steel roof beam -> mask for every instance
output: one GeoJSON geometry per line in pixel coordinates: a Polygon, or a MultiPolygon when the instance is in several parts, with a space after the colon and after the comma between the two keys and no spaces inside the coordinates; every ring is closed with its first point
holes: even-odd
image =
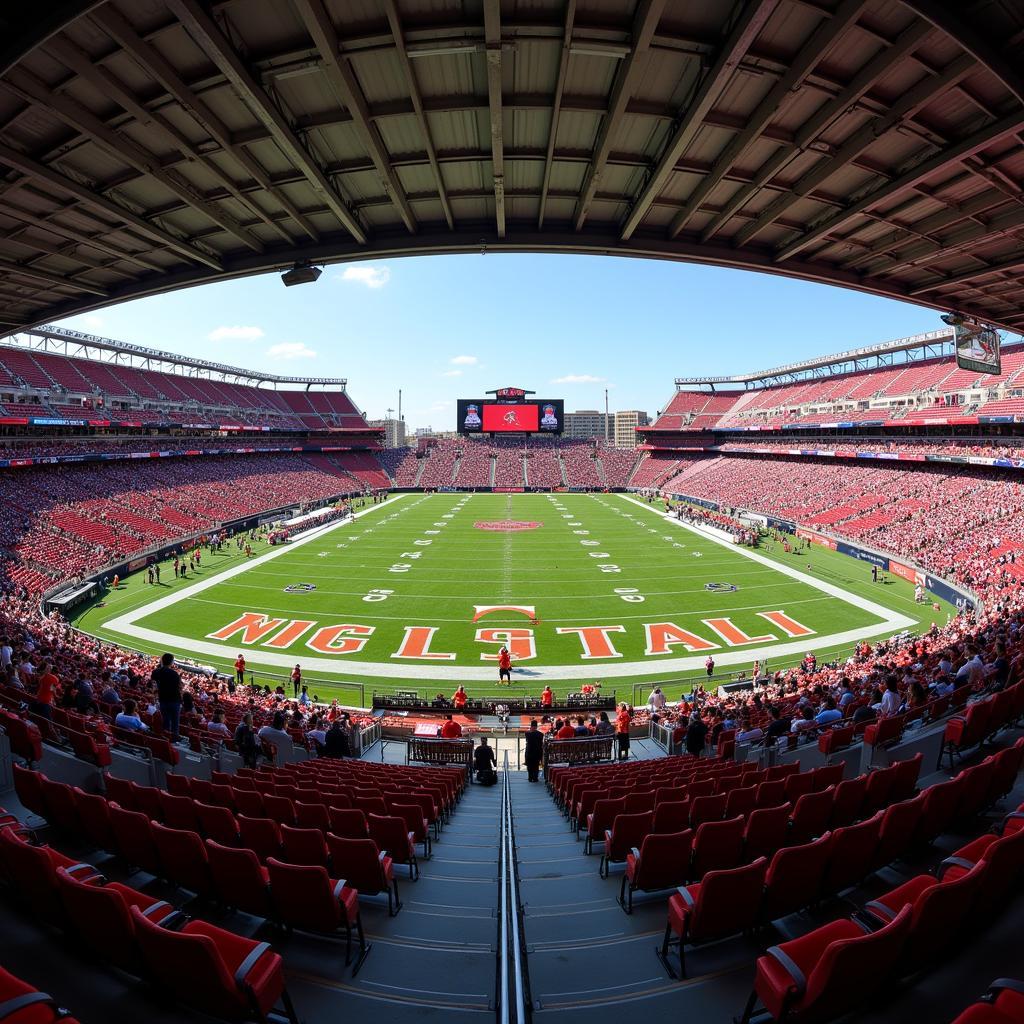
{"type": "Polygon", "coordinates": [[[745,244],[784,214],[788,209],[811,193],[814,189],[846,166],[887,132],[899,126],[944,89],[951,87],[976,70],[976,64],[971,57],[965,55],[956,59],[938,76],[926,76],[902,95],[882,116],[872,119],[841,144],[831,158],[820,161],[793,183],[788,191],[766,207],[752,224],[745,227],[736,235],[737,244],[745,244]]]}
{"type": "Polygon", "coordinates": [[[454,230],[454,219],[425,110],[416,75],[407,51],[401,19],[395,0],[384,0],[385,11],[396,46],[396,52],[405,76],[412,104],[424,143],[424,150],[433,175],[440,203],[449,228],[454,230]]]}
{"type": "Polygon", "coordinates": [[[807,247],[823,239],[875,205],[909,190],[934,174],[960,162],[1002,139],[1024,128],[1024,111],[1018,111],[1003,117],[916,165],[880,187],[869,192],[842,211],[829,217],[780,248],[774,257],[776,262],[788,260],[807,247]]]}
{"type": "Polygon", "coordinates": [[[319,233],[312,224],[285,195],[275,190],[268,175],[243,147],[235,144],[227,127],[184,81],[175,69],[154,46],[140,37],[131,24],[108,3],[91,16],[149,75],[156,80],[193,120],[217,142],[225,153],[233,157],[289,214],[294,222],[314,241],[319,239],[319,233]]]}
{"type": "Polygon", "coordinates": [[[576,9],[576,0],[567,0],[565,19],[558,74],[552,101],[552,110],[549,126],[547,147],[539,203],[537,228],[541,229],[543,225],[552,169],[565,82],[571,53],[572,36],[576,9]]]}
{"type": "Polygon", "coordinates": [[[866,5],[866,0],[844,0],[835,12],[822,20],[800,48],[788,70],[771,88],[747,120],[747,127],[730,141],[716,160],[711,173],[699,183],[687,201],[686,209],[673,220],[669,230],[670,237],[676,237],[723,178],[727,171],[758,138],[790,96],[823,58],[828,50],[854,23],[866,5]]]}
{"type": "Polygon", "coordinates": [[[812,142],[866,95],[885,73],[909,56],[930,32],[930,27],[918,21],[911,24],[892,45],[879,51],[850,82],[848,86],[819,108],[798,130],[791,146],[781,147],[759,169],[751,185],[736,192],[702,232],[702,240],[707,241],[717,233],[731,217],[777,174],[806,150],[812,142]]]}
{"type": "Polygon", "coordinates": [[[168,6],[200,47],[224,74],[241,99],[270,133],[281,151],[302,170],[310,185],[320,196],[338,220],[359,244],[366,244],[366,232],[352,213],[332,182],[326,176],[316,160],[308,153],[284,116],[249,71],[215,22],[197,0],[166,0],[168,6]]]}
{"type": "Polygon", "coordinates": [[[602,120],[594,148],[594,155],[584,180],[576,210],[574,226],[577,231],[582,228],[595,195],[599,188],[614,136],[620,125],[635,86],[635,81],[646,62],[650,43],[662,15],[666,0],[639,0],[634,17],[630,51],[617,71],[608,106],[608,112],[602,120]]]}
{"type": "Polygon", "coordinates": [[[398,176],[392,166],[380,131],[370,118],[368,106],[359,83],[348,61],[341,55],[338,35],[331,19],[321,0],[293,0],[323,62],[324,71],[333,91],[342,105],[348,110],[361,143],[373,162],[384,190],[394,204],[407,230],[413,234],[417,229],[417,223],[398,176]]]}
{"type": "Polygon", "coordinates": [[[219,168],[217,164],[198,150],[182,132],[158,112],[149,110],[134,97],[128,87],[104,66],[95,64],[87,53],[65,37],[57,36],[49,41],[48,48],[63,63],[83,79],[91,83],[103,94],[113,99],[141,126],[151,124],[160,130],[181,153],[184,159],[200,166],[213,178],[220,182],[226,191],[286,241],[291,241],[290,236],[254,202],[245,198],[230,177],[219,168]]]}
{"type": "Polygon", "coordinates": [[[643,220],[658,195],[662,192],[676,170],[679,160],[699,130],[741,59],[747,52],[765,23],[777,7],[780,0],[749,0],[740,12],[730,29],[712,64],[705,73],[685,109],[679,112],[675,129],[662,152],[655,167],[634,203],[623,225],[621,237],[627,241],[643,220]]]}
{"type": "Polygon", "coordinates": [[[75,197],[85,205],[96,209],[117,221],[127,225],[189,259],[217,270],[224,269],[219,257],[194,246],[115,203],[98,193],[95,189],[68,178],[47,166],[41,164],[0,141],[0,163],[5,163],[33,179],[46,182],[75,197]]]}
{"type": "MultiPolygon", "coordinates": [[[[964,283],[980,277],[1012,270],[1024,267],[1024,252],[1019,252],[1013,255],[994,262],[986,263],[978,268],[953,274],[927,285],[918,286],[910,289],[908,295],[915,297],[923,295],[930,291],[964,283]]],[[[1019,307],[1019,301],[1014,303],[1019,307]]]]}
{"type": "MultiPolygon", "coordinates": [[[[46,217],[42,217],[13,205],[7,199],[3,207],[3,216],[57,235],[66,238],[80,246],[95,249],[119,261],[132,263],[149,270],[161,271],[160,265],[139,255],[119,248],[100,238],[55,222],[52,218],[67,213],[82,215],[73,206],[61,207],[54,211],[46,217]]],[[[110,226],[105,226],[107,231],[111,230],[110,226]]]]}
{"type": "Polygon", "coordinates": [[[959,1],[953,7],[938,0],[901,0],[903,5],[951,38],[966,51],[974,56],[979,64],[995,75],[1024,105],[1024,75],[1021,71],[1020,54],[1016,54],[1016,64],[1012,61],[974,29],[972,25],[961,16],[964,5],[959,1]]]}
{"type": "Polygon", "coordinates": [[[6,273],[41,281],[52,286],[67,288],[80,292],[85,292],[105,298],[110,296],[107,289],[73,278],[69,278],[32,266],[26,266],[11,260],[0,258],[0,270],[6,273]]]}
{"type": "Polygon", "coordinates": [[[9,73],[3,83],[5,88],[43,108],[49,109],[73,128],[89,135],[97,146],[163,185],[194,211],[204,216],[254,251],[262,251],[264,247],[258,239],[213,204],[207,202],[197,195],[193,187],[176,172],[168,172],[161,167],[159,158],[134,143],[124,135],[109,128],[90,111],[66,95],[52,92],[47,85],[26,71],[19,69],[9,73]]]}
{"type": "Polygon", "coordinates": [[[503,92],[502,49],[500,14],[500,0],[484,0],[484,29],[486,52],[486,69],[488,88],[488,100],[496,228],[498,238],[504,238],[506,233],[505,193],[504,186],[503,92]]]}

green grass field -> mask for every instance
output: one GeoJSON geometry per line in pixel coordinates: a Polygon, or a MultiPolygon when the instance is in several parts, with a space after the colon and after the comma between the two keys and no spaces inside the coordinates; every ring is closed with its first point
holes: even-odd
{"type": "Polygon", "coordinates": [[[911,585],[900,579],[872,585],[869,565],[818,547],[802,554],[741,550],[680,525],[627,495],[534,494],[404,494],[282,548],[258,543],[256,557],[247,561],[233,549],[204,558],[203,568],[188,580],[175,580],[167,563],[159,586],[149,586],[142,571],[77,617],[78,628],[151,654],[166,650],[227,670],[240,650],[261,681],[284,678],[297,661],[319,697],[369,701],[372,690],[414,689],[432,695],[464,682],[470,692],[496,692],[496,653],[501,642],[508,642],[517,656],[513,687],[535,693],[550,682],[557,693],[597,679],[626,699],[660,681],[675,695],[704,675],[704,659],[710,651],[721,673],[735,673],[767,658],[772,668],[795,664],[811,649],[821,661],[850,651],[856,641],[924,627],[948,612],[914,604],[911,585]],[[507,521],[528,525],[516,529],[480,527],[507,521]],[[297,583],[316,587],[290,592],[297,583]]]}

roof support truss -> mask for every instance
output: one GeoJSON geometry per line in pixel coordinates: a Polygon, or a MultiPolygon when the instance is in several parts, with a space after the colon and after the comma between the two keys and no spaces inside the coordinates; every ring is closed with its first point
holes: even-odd
{"type": "Polygon", "coordinates": [[[333,91],[352,117],[354,126],[375,167],[384,190],[396,207],[407,230],[414,234],[417,228],[416,221],[402,185],[391,163],[379,130],[370,117],[368,106],[359,83],[347,60],[340,53],[339,38],[322,0],[294,0],[304,23],[324,63],[324,68],[333,91]]]}
{"type": "Polygon", "coordinates": [[[543,227],[547,197],[549,192],[552,167],[565,84],[571,53],[571,44],[576,8],[576,0],[567,0],[563,36],[558,75],[552,102],[552,109],[538,211],[538,230],[543,227]]]}
{"type": "Polygon", "coordinates": [[[739,63],[778,4],[780,0],[748,0],[735,20],[711,67],[706,71],[685,110],[681,111],[674,130],[649,178],[633,205],[623,225],[621,236],[624,241],[630,238],[670,179],[682,155],[691,142],[723,89],[729,76],[739,63]]]}
{"type": "Polygon", "coordinates": [[[999,119],[935,155],[921,162],[884,185],[866,194],[842,211],[827,218],[809,231],[803,233],[785,245],[776,253],[775,262],[787,260],[845,225],[865,211],[912,188],[929,177],[972,156],[997,141],[1024,128],[1024,111],[1018,111],[999,119]]]}
{"type": "Polygon", "coordinates": [[[225,76],[238,94],[271,135],[284,154],[300,168],[311,185],[339,221],[359,244],[365,244],[368,238],[365,231],[317,162],[307,151],[284,116],[252,75],[206,10],[195,0],[166,0],[169,8],[225,76]]]}
{"type": "Polygon", "coordinates": [[[644,65],[654,33],[663,12],[666,0],[640,0],[634,18],[630,52],[621,63],[614,81],[608,112],[601,122],[591,163],[586,174],[576,210],[574,225],[576,231],[581,230],[595,196],[601,184],[601,178],[611,151],[612,143],[619,128],[629,100],[635,88],[635,82],[644,65]]]}
{"type": "Polygon", "coordinates": [[[497,238],[504,238],[506,233],[505,190],[504,181],[504,154],[502,49],[500,15],[500,0],[484,0],[484,18],[491,147],[497,238]]]}

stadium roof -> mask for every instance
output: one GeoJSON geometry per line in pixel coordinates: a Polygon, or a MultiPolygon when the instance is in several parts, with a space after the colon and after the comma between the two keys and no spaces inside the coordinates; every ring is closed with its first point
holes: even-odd
{"type": "Polygon", "coordinates": [[[346,390],[348,379],[281,375],[255,370],[245,369],[218,362],[187,356],[111,339],[75,330],[48,325],[44,325],[8,340],[5,345],[31,350],[56,351],[68,356],[114,362],[140,368],[179,371],[192,376],[211,376],[257,386],[264,384],[278,385],[285,384],[305,385],[307,391],[314,386],[346,390]]]}
{"type": "Polygon", "coordinates": [[[954,332],[950,327],[938,330],[874,344],[830,355],[815,357],[765,370],[725,376],[679,377],[674,380],[678,388],[697,385],[745,385],[750,383],[791,379],[805,375],[827,374],[832,371],[845,372],[851,368],[861,369],[873,365],[889,365],[896,354],[906,354],[909,360],[911,353],[919,353],[921,358],[929,358],[943,353],[954,340],[954,332]]]}
{"type": "Polygon", "coordinates": [[[443,252],[556,251],[654,257],[770,271],[962,311],[1011,330],[1024,330],[1019,272],[1024,266],[1024,4],[1017,0],[227,0],[37,0],[0,11],[0,334],[133,297],[309,261],[317,263],[443,252]]]}

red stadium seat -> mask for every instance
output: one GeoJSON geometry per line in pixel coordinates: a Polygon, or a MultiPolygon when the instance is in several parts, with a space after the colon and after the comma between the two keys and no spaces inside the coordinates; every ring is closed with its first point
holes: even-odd
{"type": "Polygon", "coordinates": [[[626,857],[626,869],[621,883],[619,901],[627,914],[632,913],[633,895],[637,890],[647,892],[663,890],[684,884],[688,879],[693,833],[689,830],[673,833],[651,833],[645,836],[639,849],[633,848],[626,857]]]}
{"type": "Polygon", "coordinates": [[[757,962],[754,987],[741,1019],[741,1024],[749,1024],[759,999],[773,1021],[829,1020],[862,1003],[885,983],[888,966],[897,964],[910,933],[912,909],[905,907],[894,919],[878,931],[868,933],[851,920],[838,920],[798,938],[770,948],[757,962]]]}
{"type": "Polygon", "coordinates": [[[738,868],[708,871],[699,883],[679,888],[669,899],[667,925],[659,956],[671,976],[676,976],[668,961],[670,945],[678,945],[679,977],[685,978],[685,946],[751,930],[757,922],[767,863],[763,857],[750,864],[738,868]]]}
{"type": "Polygon", "coordinates": [[[369,896],[383,893],[387,897],[389,914],[395,917],[401,908],[398,883],[394,876],[391,859],[384,851],[380,851],[372,839],[347,839],[328,834],[327,841],[330,852],[332,871],[335,876],[343,878],[362,895],[369,896]]]}
{"type": "Polygon", "coordinates": [[[280,999],[290,1024],[299,1024],[285,985],[281,959],[267,944],[239,936],[202,921],[189,921],[180,931],[174,931],[150,920],[134,906],[131,911],[141,952],[149,973],[162,989],[211,1016],[231,1021],[266,1020],[280,999]],[[188,978],[188,985],[180,984],[183,978],[188,978]]]}
{"type": "Polygon", "coordinates": [[[0,967],[0,1020],[7,1024],[79,1024],[76,1020],[49,995],[35,989],[0,967]]]}

